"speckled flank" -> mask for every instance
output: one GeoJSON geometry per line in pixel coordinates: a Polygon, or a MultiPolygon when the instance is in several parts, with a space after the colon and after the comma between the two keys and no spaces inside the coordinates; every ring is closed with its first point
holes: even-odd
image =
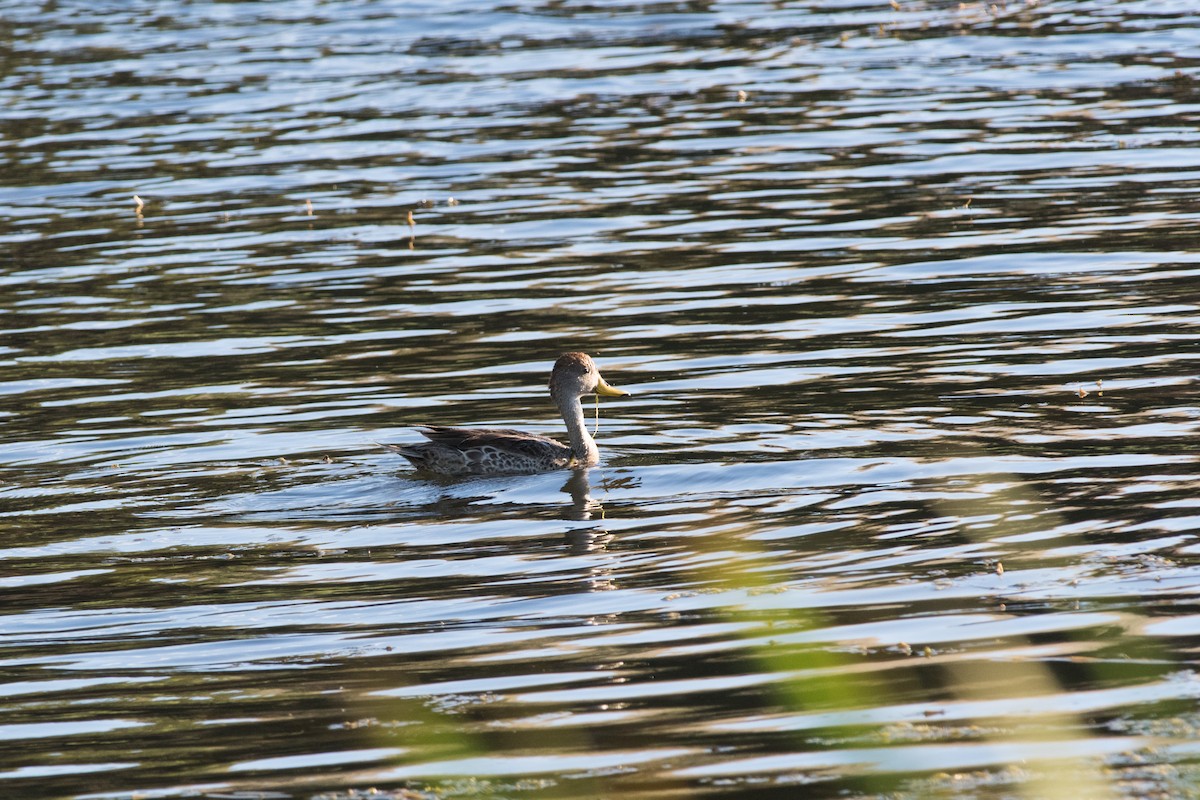
{"type": "Polygon", "coordinates": [[[502,432],[485,429],[439,428],[421,431],[433,441],[404,445],[384,444],[383,446],[408,458],[416,467],[432,472],[449,475],[534,473],[569,467],[573,457],[570,448],[546,437],[529,437],[516,441],[502,432]],[[496,437],[494,443],[476,443],[471,440],[486,438],[478,434],[489,434],[496,437]],[[458,446],[453,442],[449,438],[457,439],[458,446]]]}

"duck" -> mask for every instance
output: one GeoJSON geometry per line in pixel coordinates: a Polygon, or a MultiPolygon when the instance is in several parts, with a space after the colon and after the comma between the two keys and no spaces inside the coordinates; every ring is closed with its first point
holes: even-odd
{"type": "Polygon", "coordinates": [[[385,448],[406,457],[418,470],[449,476],[480,475],[525,474],[595,466],[599,461],[599,450],[585,423],[581,397],[592,395],[614,397],[630,396],[628,392],[610,385],[602,376],[592,358],[583,352],[567,352],[557,359],[550,374],[549,391],[567,427],[569,446],[549,437],[512,429],[423,426],[418,431],[430,441],[405,444],[380,444],[385,448]]]}

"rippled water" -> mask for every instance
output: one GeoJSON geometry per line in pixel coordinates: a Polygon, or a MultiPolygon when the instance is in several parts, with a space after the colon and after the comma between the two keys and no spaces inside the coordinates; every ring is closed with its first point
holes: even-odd
{"type": "Polygon", "coordinates": [[[1196,729],[1200,722],[1200,469],[1198,465],[1200,12],[1189,2],[888,3],[820,2],[488,2],[0,3],[0,360],[0,496],[4,499],[0,624],[0,795],[7,797],[360,797],[371,787],[408,797],[1192,797],[1200,784],[1196,729]],[[449,481],[422,477],[374,441],[415,441],[420,423],[497,425],[562,435],[544,380],[556,355],[576,349],[593,353],[611,381],[634,395],[600,405],[601,466],[581,472],[449,481]]]}

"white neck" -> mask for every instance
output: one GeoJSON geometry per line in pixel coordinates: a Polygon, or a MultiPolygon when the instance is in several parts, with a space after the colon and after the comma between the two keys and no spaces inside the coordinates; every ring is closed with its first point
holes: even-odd
{"type": "Polygon", "coordinates": [[[579,466],[589,466],[598,463],[599,455],[595,442],[587,430],[580,399],[572,396],[558,396],[554,397],[566,424],[571,450],[579,466]]]}

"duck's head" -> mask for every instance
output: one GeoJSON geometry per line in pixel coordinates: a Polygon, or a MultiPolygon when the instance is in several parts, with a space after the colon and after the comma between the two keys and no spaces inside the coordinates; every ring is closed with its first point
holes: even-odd
{"type": "Polygon", "coordinates": [[[592,358],[586,354],[578,352],[564,353],[558,358],[552,370],[549,383],[551,395],[556,398],[576,398],[593,394],[605,396],[626,396],[630,393],[609,385],[600,374],[592,358]]]}

